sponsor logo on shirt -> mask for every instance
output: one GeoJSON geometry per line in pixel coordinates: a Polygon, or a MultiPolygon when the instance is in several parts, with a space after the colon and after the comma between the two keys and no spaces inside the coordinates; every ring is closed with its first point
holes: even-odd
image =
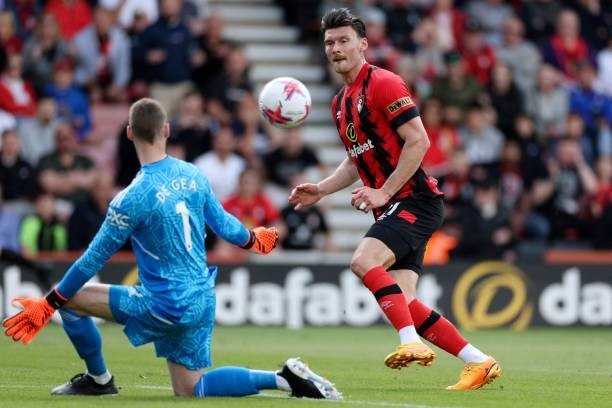
{"type": "Polygon", "coordinates": [[[357,141],[357,134],[353,123],[351,122],[350,122],[347,127],[346,130],[346,136],[348,139],[350,141],[354,143],[357,141]]]}
{"type": "Polygon", "coordinates": [[[354,144],[351,149],[347,149],[351,157],[355,158],[356,157],[360,155],[369,150],[374,149],[374,145],[370,139],[368,139],[366,143],[360,144],[354,144]]]}
{"type": "Polygon", "coordinates": [[[404,107],[409,105],[412,104],[412,100],[408,97],[404,97],[395,101],[387,106],[387,111],[388,109],[389,113],[393,113],[404,107]]]}
{"type": "Polygon", "coordinates": [[[129,216],[120,213],[116,211],[109,207],[106,218],[106,221],[113,226],[119,229],[124,229],[128,228],[129,216]]]}

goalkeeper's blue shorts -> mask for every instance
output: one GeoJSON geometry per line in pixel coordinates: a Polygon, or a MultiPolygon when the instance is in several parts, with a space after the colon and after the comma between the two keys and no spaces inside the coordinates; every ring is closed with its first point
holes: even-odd
{"type": "Polygon", "coordinates": [[[155,301],[152,295],[142,286],[128,286],[112,285],[110,291],[109,307],[116,321],[124,326],[124,332],[133,346],[139,346],[150,342],[154,343],[157,356],[184,366],[189,369],[196,370],[211,366],[211,341],[215,315],[215,297],[214,288],[210,289],[210,294],[201,298],[203,311],[201,314],[202,318],[194,324],[184,325],[175,324],[152,314],[151,307],[155,301]]]}

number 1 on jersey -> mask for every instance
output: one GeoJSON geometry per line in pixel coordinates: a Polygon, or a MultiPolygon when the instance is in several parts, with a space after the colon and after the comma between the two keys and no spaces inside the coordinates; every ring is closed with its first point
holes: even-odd
{"type": "Polygon", "coordinates": [[[181,201],[176,204],[176,212],[181,216],[183,225],[183,229],[185,240],[185,244],[187,251],[191,251],[193,245],[192,242],[191,231],[191,227],[189,221],[189,217],[190,213],[184,201],[181,201]]]}

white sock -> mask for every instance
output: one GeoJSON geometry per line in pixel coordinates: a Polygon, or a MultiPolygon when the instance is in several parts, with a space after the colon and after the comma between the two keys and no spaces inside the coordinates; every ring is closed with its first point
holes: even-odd
{"type": "Polygon", "coordinates": [[[403,328],[398,331],[400,338],[400,344],[418,343],[422,343],[421,339],[416,330],[414,325],[410,325],[403,328]]]}
{"type": "Polygon", "coordinates": [[[461,349],[457,356],[461,359],[466,363],[481,363],[487,360],[490,357],[482,352],[478,349],[469,343],[461,349]]]}
{"type": "Polygon", "coordinates": [[[289,384],[286,379],[278,374],[275,375],[277,388],[280,390],[287,391],[291,391],[291,386],[290,388],[289,384]]]}
{"type": "Polygon", "coordinates": [[[94,375],[88,372],[87,375],[88,375],[93,378],[96,383],[100,385],[104,385],[108,383],[111,379],[112,377],[108,370],[106,372],[100,375],[94,375]]]}

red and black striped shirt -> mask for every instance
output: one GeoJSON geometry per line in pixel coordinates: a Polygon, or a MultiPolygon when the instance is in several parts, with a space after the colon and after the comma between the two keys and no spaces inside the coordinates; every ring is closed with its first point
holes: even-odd
{"type": "MultiPolygon", "coordinates": [[[[380,189],[397,166],[404,142],[397,132],[398,127],[419,115],[418,110],[413,101],[406,85],[399,76],[389,71],[365,63],[354,82],[349,86],[344,86],[332,100],[332,113],[339,135],[365,186],[380,189]]],[[[375,210],[374,214],[376,218],[393,202],[418,194],[424,194],[430,196],[439,196],[443,194],[437,187],[437,179],[427,175],[420,166],[412,177],[399,189],[386,206],[375,210]]]]}

